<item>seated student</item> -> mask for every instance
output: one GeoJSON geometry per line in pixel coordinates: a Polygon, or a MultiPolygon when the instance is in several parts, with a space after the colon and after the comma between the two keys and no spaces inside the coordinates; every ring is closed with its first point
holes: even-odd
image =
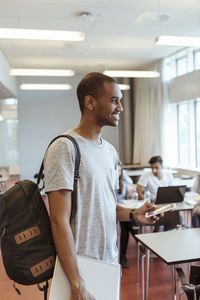
{"type": "MultiPolygon", "coordinates": [[[[120,236],[120,263],[123,268],[128,268],[129,266],[128,261],[126,255],[128,245],[129,237],[129,232],[131,233],[134,238],[134,235],[138,233],[138,230],[133,228],[132,223],[130,222],[120,222],[121,233],[120,236]]],[[[130,177],[123,172],[122,166],[121,162],[118,162],[118,166],[119,184],[119,189],[117,192],[117,202],[119,203],[124,200],[131,199],[132,199],[133,192],[134,188],[133,183],[130,177]]]]}
{"type": "MultiPolygon", "coordinates": [[[[148,171],[142,174],[137,184],[137,190],[139,198],[139,199],[143,200],[144,196],[143,192],[147,189],[150,191],[151,201],[151,202],[155,202],[156,200],[157,193],[158,187],[171,186],[173,185],[173,175],[165,170],[163,170],[163,159],[159,156],[153,156],[149,161],[150,166],[152,171],[148,171]]],[[[161,229],[160,225],[164,225],[164,230],[174,229],[174,225],[164,224],[156,224],[155,227],[154,231],[160,231],[161,229]]],[[[162,220],[160,221],[165,223],[164,219],[163,218],[163,222],[162,220]]],[[[181,220],[180,214],[178,217],[181,220]]],[[[176,212],[173,214],[177,214],[176,212]]],[[[172,213],[171,216],[172,218],[172,213]]]]}
{"type": "Polygon", "coordinates": [[[139,198],[139,199],[143,200],[145,198],[144,197],[143,193],[146,188],[150,191],[151,199],[152,202],[155,202],[157,193],[158,187],[170,186],[173,185],[173,178],[172,174],[164,170],[163,169],[163,159],[159,156],[153,156],[149,161],[150,166],[152,171],[148,171],[142,174],[137,184],[137,190],[139,198]]]}

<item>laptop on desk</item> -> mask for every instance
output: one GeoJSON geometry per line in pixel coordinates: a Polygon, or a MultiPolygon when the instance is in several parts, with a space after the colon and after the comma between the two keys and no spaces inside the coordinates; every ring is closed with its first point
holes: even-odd
{"type": "Polygon", "coordinates": [[[180,186],[175,186],[159,187],[157,192],[157,196],[156,199],[155,204],[162,204],[171,203],[182,202],[184,199],[184,195],[186,191],[186,185],[178,185],[180,186]]]}

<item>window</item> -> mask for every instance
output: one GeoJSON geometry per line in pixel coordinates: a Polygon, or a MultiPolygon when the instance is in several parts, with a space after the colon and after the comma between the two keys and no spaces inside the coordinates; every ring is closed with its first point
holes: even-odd
{"type": "Polygon", "coordinates": [[[164,80],[168,81],[169,80],[172,78],[172,71],[171,64],[169,61],[165,66],[165,75],[164,73],[165,77],[164,80]]]}
{"type": "Polygon", "coordinates": [[[195,70],[200,69],[200,50],[196,51],[194,51],[194,68],[195,70]]]}
{"type": "MultiPolygon", "coordinates": [[[[187,101],[177,103],[169,104],[168,117],[168,133],[166,133],[165,147],[166,151],[165,157],[168,165],[178,165],[184,168],[200,168],[200,98],[198,99],[191,99],[187,101]],[[174,145],[170,149],[170,145],[174,145]]],[[[163,76],[166,80],[183,75],[194,70],[200,69],[200,49],[194,48],[187,48],[165,59],[163,76]]]]}
{"type": "Polygon", "coordinates": [[[177,105],[178,135],[178,147],[179,161],[179,165],[186,168],[193,167],[195,167],[196,162],[195,153],[194,148],[195,150],[195,134],[193,118],[194,114],[194,103],[192,102],[185,102],[187,103],[182,103],[177,105]]]}
{"type": "Polygon", "coordinates": [[[179,76],[183,75],[187,73],[187,57],[185,56],[181,57],[180,57],[176,59],[176,75],[179,76]]]}

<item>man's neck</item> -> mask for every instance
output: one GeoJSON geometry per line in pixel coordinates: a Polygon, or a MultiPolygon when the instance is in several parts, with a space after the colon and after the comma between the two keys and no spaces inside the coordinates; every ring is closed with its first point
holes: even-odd
{"type": "Polygon", "coordinates": [[[79,134],[79,135],[96,144],[100,144],[102,143],[101,136],[101,128],[92,126],[89,124],[87,123],[86,125],[84,121],[80,121],[79,125],[75,128],[74,129],[75,132],[79,134]]]}
{"type": "Polygon", "coordinates": [[[159,180],[162,179],[162,172],[156,176],[159,180]]]}

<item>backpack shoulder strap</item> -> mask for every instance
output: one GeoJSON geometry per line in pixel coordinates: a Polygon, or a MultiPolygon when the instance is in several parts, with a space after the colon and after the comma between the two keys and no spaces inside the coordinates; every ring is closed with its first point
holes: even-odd
{"type": "MultiPolygon", "coordinates": [[[[56,137],[50,142],[45,153],[46,153],[49,147],[53,142],[59,138],[63,138],[61,137],[68,138],[73,143],[75,151],[75,159],[74,178],[74,183],[72,195],[72,202],[71,215],[70,220],[75,216],[77,209],[77,184],[79,177],[79,171],[80,161],[81,157],[80,150],[79,146],[77,142],[72,136],[68,135],[60,135],[56,137]]],[[[41,164],[37,180],[37,184],[39,187],[40,180],[41,180],[44,168],[44,157],[43,160],[41,164]]]]}

